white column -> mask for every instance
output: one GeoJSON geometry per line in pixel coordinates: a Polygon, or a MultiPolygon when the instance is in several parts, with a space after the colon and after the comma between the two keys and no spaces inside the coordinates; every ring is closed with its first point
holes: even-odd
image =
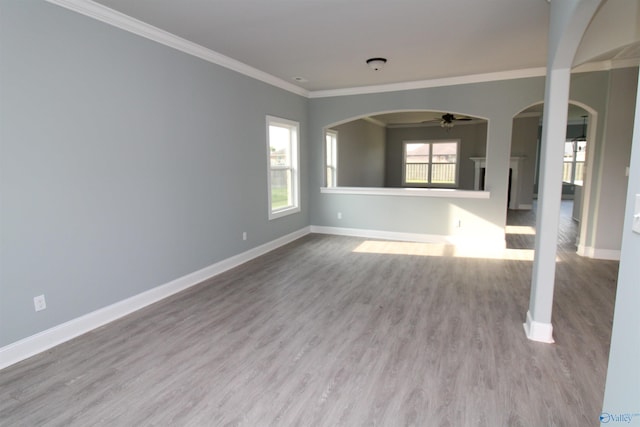
{"type": "Polygon", "coordinates": [[[531,290],[530,303],[524,326],[527,337],[531,340],[552,343],[553,339],[551,319],[555,276],[557,241],[561,202],[562,168],[570,84],[570,71],[575,53],[585,31],[602,0],[552,0],[551,4],[547,68],[541,154],[541,170],[538,197],[536,240],[531,290]]]}
{"type": "Polygon", "coordinates": [[[570,69],[562,69],[548,70],[546,82],[541,153],[541,171],[538,195],[536,238],[530,302],[524,326],[528,338],[532,340],[553,343],[551,317],[552,311],[559,221],[561,204],[563,160],[564,146],[565,142],[570,81],[570,69]]]}

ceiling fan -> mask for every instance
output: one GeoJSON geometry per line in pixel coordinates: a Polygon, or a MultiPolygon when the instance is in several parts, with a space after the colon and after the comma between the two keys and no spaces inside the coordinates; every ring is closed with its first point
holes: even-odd
{"type": "Polygon", "coordinates": [[[439,118],[438,118],[423,122],[423,123],[432,122],[439,122],[440,126],[446,130],[450,130],[454,125],[454,121],[469,121],[473,119],[469,117],[459,116],[458,117],[451,113],[445,113],[439,118]]]}
{"type": "Polygon", "coordinates": [[[454,126],[454,121],[468,121],[473,120],[469,117],[457,117],[450,113],[446,113],[441,116],[440,122],[440,126],[446,129],[450,129],[454,126]]]}

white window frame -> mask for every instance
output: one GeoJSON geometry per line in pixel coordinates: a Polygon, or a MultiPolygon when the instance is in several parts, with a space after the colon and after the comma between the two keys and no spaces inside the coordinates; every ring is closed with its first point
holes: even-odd
{"type": "Polygon", "coordinates": [[[330,129],[325,130],[325,182],[327,187],[338,187],[338,158],[337,154],[338,136],[338,131],[330,129]],[[328,147],[330,143],[332,147],[328,147]]]}
{"type": "Polygon", "coordinates": [[[575,141],[571,139],[567,139],[565,142],[565,148],[567,144],[571,144],[572,148],[572,156],[570,161],[563,160],[563,168],[564,168],[566,164],[571,164],[571,173],[568,181],[565,181],[564,178],[565,173],[563,169],[563,182],[563,184],[569,184],[579,186],[583,186],[584,184],[583,179],[584,169],[586,165],[586,152],[588,145],[588,141],[575,141]],[[585,160],[577,160],[578,154],[581,151],[577,149],[579,142],[584,142],[583,148],[585,153],[585,160]],[[578,174],[578,167],[580,170],[581,174],[578,174]],[[579,168],[577,165],[581,165],[579,168]]]}
{"type": "Polygon", "coordinates": [[[300,212],[300,187],[299,164],[299,149],[300,127],[299,122],[269,115],[266,118],[266,160],[267,158],[268,206],[269,220],[271,220],[289,215],[295,213],[300,212]],[[290,133],[290,138],[289,145],[291,164],[276,168],[272,168],[271,161],[270,126],[284,127],[288,129],[290,133]],[[274,209],[272,205],[272,187],[271,170],[281,170],[285,169],[291,170],[290,177],[289,190],[291,202],[288,205],[274,209]]]}
{"type": "Polygon", "coordinates": [[[438,140],[409,140],[403,141],[402,168],[402,185],[406,187],[445,188],[457,188],[459,185],[460,157],[460,139],[440,139],[438,140]],[[432,183],[431,180],[433,145],[438,144],[439,143],[456,143],[455,183],[432,183]],[[406,181],[406,164],[407,154],[406,150],[408,144],[417,144],[415,143],[426,144],[430,145],[429,151],[428,174],[428,183],[415,183],[406,181]]]}

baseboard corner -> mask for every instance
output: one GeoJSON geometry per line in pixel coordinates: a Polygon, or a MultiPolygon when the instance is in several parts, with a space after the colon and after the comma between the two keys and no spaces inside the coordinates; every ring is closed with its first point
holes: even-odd
{"type": "Polygon", "coordinates": [[[526,335],[528,339],[533,341],[551,344],[555,342],[553,338],[553,328],[551,323],[546,323],[534,321],[531,316],[530,311],[527,310],[526,321],[523,325],[526,335]]]}

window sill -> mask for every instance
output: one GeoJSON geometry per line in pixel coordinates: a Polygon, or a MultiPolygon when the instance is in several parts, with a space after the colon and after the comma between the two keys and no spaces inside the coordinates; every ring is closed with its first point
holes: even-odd
{"type": "Polygon", "coordinates": [[[291,207],[285,208],[278,210],[269,212],[269,220],[272,220],[283,217],[300,212],[301,210],[299,206],[295,206],[291,207]]]}
{"type": "Polygon", "coordinates": [[[473,199],[490,199],[490,191],[482,191],[464,190],[441,188],[390,188],[368,187],[321,187],[321,193],[331,194],[366,195],[389,196],[428,197],[434,198],[450,198],[473,199]]]}

